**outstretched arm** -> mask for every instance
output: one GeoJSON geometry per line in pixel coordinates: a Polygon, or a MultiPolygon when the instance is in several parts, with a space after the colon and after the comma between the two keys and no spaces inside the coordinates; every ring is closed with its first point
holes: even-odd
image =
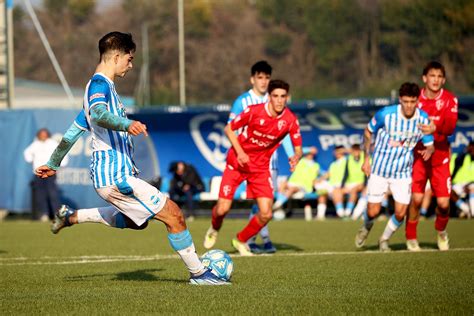
{"type": "Polygon", "coordinates": [[[52,154],[49,160],[46,164],[39,167],[35,169],[35,175],[41,178],[46,178],[55,175],[57,170],[60,166],[62,161],[66,155],[70,150],[78,139],[86,130],[80,129],[74,122],[66,132],[58,145],[52,154]]]}
{"type": "Polygon", "coordinates": [[[135,136],[142,133],[146,136],[148,136],[146,125],[138,121],[129,120],[129,119],[115,115],[108,111],[106,104],[100,103],[91,108],[90,112],[92,121],[101,127],[112,130],[129,132],[131,134],[135,136]]]}

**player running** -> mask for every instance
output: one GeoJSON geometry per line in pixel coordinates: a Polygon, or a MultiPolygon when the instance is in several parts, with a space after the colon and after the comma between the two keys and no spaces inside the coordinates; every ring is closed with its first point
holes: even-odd
{"type": "Polygon", "coordinates": [[[288,98],[289,86],[286,82],[279,80],[271,80],[268,88],[269,102],[249,107],[227,124],[224,130],[232,145],[227,156],[227,164],[222,179],[217,203],[212,212],[212,224],[205,236],[205,245],[209,248],[213,247],[217,239],[217,235],[222,225],[224,218],[231,208],[233,197],[236,189],[243,181],[247,179],[247,197],[255,199],[257,203],[259,211],[250,221],[244,229],[238,233],[236,238],[232,240],[232,245],[238,250],[241,255],[248,256],[253,255],[246,242],[254,236],[271,220],[274,189],[269,167],[271,156],[278,147],[285,136],[289,134],[296,153],[289,160],[291,171],[295,167],[302,155],[302,142],[297,118],[286,106],[288,98]],[[242,128],[243,132],[236,136],[235,131],[242,128]]]}
{"type": "Polygon", "coordinates": [[[418,152],[422,147],[421,143],[416,147],[413,168],[412,199],[407,218],[406,229],[407,248],[411,251],[419,251],[420,249],[417,239],[417,229],[420,213],[420,208],[422,203],[427,180],[429,180],[433,194],[437,200],[435,227],[437,233],[437,242],[439,250],[449,250],[449,241],[446,229],[449,218],[451,185],[450,164],[450,145],[447,138],[455,131],[458,114],[458,104],[457,99],[452,93],[442,88],[446,81],[446,74],[444,66],[438,62],[432,61],[427,64],[423,70],[423,81],[425,85],[420,94],[418,107],[427,113],[432,121],[435,151],[430,160],[425,161],[418,152]]]}
{"type": "MultiPolygon", "coordinates": [[[[256,104],[260,104],[268,102],[268,93],[267,91],[272,72],[272,67],[265,61],[259,61],[250,68],[251,75],[250,80],[252,88],[238,97],[233,104],[229,116],[228,123],[230,123],[235,117],[241,113],[248,107],[256,104]]],[[[257,246],[256,241],[257,235],[251,238],[248,242],[250,249],[253,253],[272,253],[276,252],[276,249],[271,241],[268,226],[264,226],[260,232],[263,243],[263,247],[257,246]]],[[[274,188],[277,188],[278,164],[277,150],[275,151],[270,162],[270,169],[273,181],[274,188]]],[[[289,158],[295,154],[294,153],[290,138],[286,136],[283,141],[283,146],[289,158]]],[[[255,203],[251,209],[250,220],[258,211],[258,207],[255,203]]],[[[208,245],[204,244],[205,248],[209,249],[208,245]]]]}
{"type": "Polygon", "coordinates": [[[368,177],[368,206],[364,219],[364,223],[356,235],[355,242],[357,248],[361,248],[365,243],[369,233],[373,226],[375,217],[380,213],[381,203],[387,190],[391,190],[395,203],[395,211],[388,222],[382,235],[379,240],[379,250],[385,252],[391,250],[388,243],[389,239],[402,223],[407,211],[411,196],[411,182],[413,158],[413,151],[420,138],[425,148],[419,149],[419,153],[424,160],[429,160],[434,150],[432,135],[425,135],[423,131],[429,128],[430,122],[426,113],[417,108],[418,98],[420,91],[419,87],[414,83],[403,83],[399,90],[399,105],[388,106],[376,113],[367,126],[364,133],[364,147],[365,155],[362,169],[368,177]],[[370,160],[371,139],[374,134],[376,135],[372,167],[370,160]]]}
{"type": "Polygon", "coordinates": [[[128,119],[115,87],[114,80],[118,77],[124,77],[132,67],[132,61],[136,46],[130,34],[115,32],[110,32],[99,41],[100,61],[95,73],[87,85],[85,91],[83,109],[56,149],[47,165],[38,167],[35,172],[37,176],[45,178],[55,174],[61,160],[80,135],[88,128],[91,132],[93,149],[91,167],[91,174],[94,186],[99,196],[112,205],[108,207],[74,210],[64,205],[57,212],[51,229],[53,233],[57,233],[64,227],[87,222],[96,222],[112,227],[140,230],[146,228],[149,220],[153,218],[163,222],[167,226],[169,243],[180,256],[191,274],[190,283],[198,285],[217,285],[230,284],[213,275],[210,270],[204,267],[196,253],[191,234],[187,228],[183,214],[177,205],[152,186],[137,177],[138,171],[132,158],[133,152],[133,142],[131,137],[143,134],[147,137],[147,127],[140,122],[128,119]]]}

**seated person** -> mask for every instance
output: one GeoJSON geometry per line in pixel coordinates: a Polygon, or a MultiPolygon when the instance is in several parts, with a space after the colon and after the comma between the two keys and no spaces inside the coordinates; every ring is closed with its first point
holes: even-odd
{"type": "Polygon", "coordinates": [[[458,155],[454,154],[451,159],[452,185],[451,198],[461,212],[459,216],[462,218],[470,217],[474,217],[474,141],[471,141],[463,153],[458,155]],[[468,195],[469,205],[463,200],[468,195]]]}
{"type": "Polygon", "coordinates": [[[181,206],[185,202],[187,207],[186,214],[188,220],[193,220],[195,215],[194,210],[194,203],[193,196],[196,194],[204,191],[204,185],[202,180],[195,168],[193,166],[182,161],[170,163],[169,171],[174,175],[170,182],[169,194],[171,200],[181,206]]]}

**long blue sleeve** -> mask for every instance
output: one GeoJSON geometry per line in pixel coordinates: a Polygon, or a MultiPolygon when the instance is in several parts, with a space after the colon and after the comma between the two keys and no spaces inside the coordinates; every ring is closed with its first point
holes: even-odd
{"type": "Polygon", "coordinates": [[[56,170],[58,169],[63,159],[79,138],[86,130],[79,128],[74,122],[66,132],[61,140],[61,141],[54,151],[46,165],[51,169],[56,170]]]}
{"type": "Polygon", "coordinates": [[[282,144],[284,149],[288,157],[289,158],[295,155],[295,154],[292,142],[291,141],[290,135],[286,135],[282,142],[282,144]]]}
{"type": "Polygon", "coordinates": [[[126,118],[115,115],[108,111],[106,104],[100,103],[91,108],[90,111],[92,121],[101,127],[114,130],[123,131],[127,131],[132,121],[126,118]]]}

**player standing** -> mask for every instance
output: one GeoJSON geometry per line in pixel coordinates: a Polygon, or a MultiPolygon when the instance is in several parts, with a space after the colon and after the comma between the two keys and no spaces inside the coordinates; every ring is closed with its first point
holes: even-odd
{"type": "Polygon", "coordinates": [[[418,152],[421,147],[420,143],[415,150],[413,170],[412,199],[408,214],[406,229],[407,248],[411,251],[419,251],[420,249],[417,239],[417,229],[420,213],[420,208],[422,203],[427,180],[429,180],[433,194],[436,198],[437,203],[436,212],[435,228],[438,233],[437,241],[439,250],[449,250],[449,241],[446,227],[449,219],[451,186],[450,163],[450,145],[448,141],[448,136],[454,133],[458,115],[458,106],[457,98],[450,92],[442,88],[446,81],[446,74],[444,66],[438,62],[433,61],[424,66],[422,79],[425,85],[420,94],[418,107],[427,113],[434,124],[434,143],[435,151],[430,160],[424,161],[418,152]]]}
{"type": "Polygon", "coordinates": [[[380,213],[381,203],[387,190],[391,190],[395,203],[395,212],[389,220],[383,233],[379,240],[379,247],[381,251],[391,251],[387,241],[403,222],[410,202],[411,193],[413,150],[420,139],[425,147],[419,150],[422,159],[428,160],[434,151],[433,135],[424,135],[423,129],[427,129],[430,124],[427,113],[417,108],[418,98],[420,91],[419,87],[414,83],[403,83],[399,90],[399,98],[400,104],[386,107],[375,114],[364,131],[364,147],[365,155],[362,169],[368,177],[368,206],[364,220],[364,224],[357,233],[355,240],[356,247],[360,248],[364,245],[369,233],[373,226],[375,217],[380,213]],[[373,162],[371,168],[370,155],[371,140],[374,133],[376,137],[373,156],[373,162]]]}
{"type": "MultiPolygon", "coordinates": [[[[272,72],[272,67],[265,61],[258,61],[251,67],[250,72],[251,73],[250,82],[252,84],[252,88],[238,97],[233,104],[229,115],[228,124],[248,107],[256,104],[260,104],[268,102],[268,93],[267,91],[272,72]]],[[[252,237],[248,243],[251,251],[255,253],[259,253],[263,252],[268,253],[272,253],[276,252],[276,249],[271,241],[268,226],[266,226],[259,232],[263,242],[263,246],[261,249],[256,243],[257,236],[252,237]]],[[[270,162],[270,168],[275,189],[277,187],[278,165],[277,152],[276,150],[270,162]]],[[[288,157],[294,156],[294,152],[289,137],[285,137],[283,144],[288,157]]],[[[251,209],[250,220],[258,211],[258,207],[255,203],[251,209]]],[[[205,248],[209,249],[208,245],[204,244],[205,248]]]]}
{"type": "Polygon", "coordinates": [[[227,156],[227,164],[222,179],[218,201],[212,212],[212,224],[205,235],[205,245],[209,248],[213,247],[217,239],[217,235],[222,225],[224,218],[231,208],[233,197],[236,189],[243,181],[247,179],[247,197],[255,199],[257,203],[259,211],[250,221],[243,230],[238,233],[236,238],[232,240],[232,245],[243,255],[248,256],[252,255],[246,241],[258,233],[272,218],[272,208],[274,192],[269,166],[271,157],[285,136],[289,134],[296,154],[288,160],[292,171],[302,155],[302,142],[297,118],[286,106],[290,86],[286,82],[279,80],[271,80],[268,89],[269,97],[269,102],[249,107],[227,124],[224,130],[232,145],[227,156]],[[242,128],[243,132],[236,136],[235,131],[242,128]]]}
{"type": "MultiPolygon", "coordinates": [[[[128,119],[115,87],[114,80],[118,77],[124,77],[132,67],[132,61],[136,46],[129,33],[112,32],[105,35],[99,42],[100,61],[95,73],[87,85],[85,91],[83,109],[92,138],[93,152],[91,166],[91,174],[94,186],[99,196],[112,205],[108,207],[87,209],[73,210],[66,206],[61,207],[57,213],[52,228],[53,234],[65,227],[86,222],[97,222],[116,228],[144,229],[152,217],[162,222],[167,226],[169,243],[180,256],[191,274],[190,283],[198,285],[215,285],[228,284],[215,276],[203,266],[196,253],[193,241],[185,222],[184,216],[178,206],[155,188],[137,177],[138,170],[133,161],[133,142],[131,136],[142,134],[147,135],[147,127],[140,122],[128,119]]],[[[48,164],[37,168],[35,173],[42,179],[54,175],[59,165],[55,164],[72,146],[77,136],[81,134],[86,124],[75,124],[77,129],[73,127],[65,136],[70,141],[62,141],[53,155],[48,164]]]]}

